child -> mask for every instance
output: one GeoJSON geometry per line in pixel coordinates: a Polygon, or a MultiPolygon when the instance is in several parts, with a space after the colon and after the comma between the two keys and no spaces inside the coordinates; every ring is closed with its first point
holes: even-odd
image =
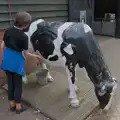
{"type": "Polygon", "coordinates": [[[5,47],[3,55],[2,63],[0,67],[2,69],[5,71],[6,71],[6,73],[8,81],[8,99],[10,102],[10,111],[16,111],[17,115],[18,114],[24,111],[24,110],[21,104],[22,86],[22,76],[26,75],[25,74],[25,59],[22,53],[23,53],[26,55],[27,55],[38,58],[38,60],[42,61],[41,60],[41,58],[39,56],[35,55],[32,54],[27,51],[28,49],[28,37],[24,34],[24,30],[28,28],[31,21],[31,16],[29,13],[25,12],[21,12],[16,14],[15,20],[14,27],[12,27],[7,30],[6,31],[4,35],[2,46],[3,49],[5,43],[5,47]]]}

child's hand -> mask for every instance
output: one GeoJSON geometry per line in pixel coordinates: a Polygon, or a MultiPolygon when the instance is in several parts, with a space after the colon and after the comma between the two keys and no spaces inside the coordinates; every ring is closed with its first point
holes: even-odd
{"type": "Polygon", "coordinates": [[[42,56],[36,55],[33,56],[36,57],[39,61],[39,63],[42,63],[43,61],[44,60],[40,57],[42,56]]]}
{"type": "Polygon", "coordinates": [[[5,47],[4,41],[0,41],[0,45],[1,49],[4,49],[5,47]]]}

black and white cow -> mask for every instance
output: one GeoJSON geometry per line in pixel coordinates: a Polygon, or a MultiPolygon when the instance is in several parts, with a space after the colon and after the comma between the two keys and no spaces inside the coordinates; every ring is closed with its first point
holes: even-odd
{"type": "Polygon", "coordinates": [[[94,37],[93,33],[91,29],[88,25],[80,23],[68,22],[62,23],[64,22],[47,22],[41,19],[40,19],[30,24],[29,31],[25,33],[29,36],[29,47],[34,49],[32,50],[37,51],[42,55],[44,59],[52,63],[52,62],[56,62],[63,58],[63,63],[65,66],[68,76],[69,86],[70,92],[69,94],[70,102],[73,107],[77,107],[79,104],[75,89],[75,69],[77,64],[78,64],[80,68],[85,68],[87,72],[89,77],[93,83],[94,84],[95,92],[100,104],[101,109],[105,109],[109,108],[114,91],[117,85],[116,80],[112,77],[107,65],[106,64],[103,58],[103,55],[97,42],[94,37]]]}

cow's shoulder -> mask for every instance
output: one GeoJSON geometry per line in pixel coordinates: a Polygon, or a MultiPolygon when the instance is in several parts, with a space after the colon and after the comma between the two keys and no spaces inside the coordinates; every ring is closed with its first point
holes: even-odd
{"type": "Polygon", "coordinates": [[[62,36],[64,40],[73,39],[75,40],[76,39],[84,37],[87,32],[88,34],[88,32],[93,30],[86,24],[81,23],[77,22],[74,23],[69,27],[66,29],[65,30],[62,36]]]}

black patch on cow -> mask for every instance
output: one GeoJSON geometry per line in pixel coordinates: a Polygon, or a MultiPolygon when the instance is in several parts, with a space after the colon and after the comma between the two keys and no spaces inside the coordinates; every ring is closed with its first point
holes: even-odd
{"type": "Polygon", "coordinates": [[[56,55],[48,59],[51,61],[57,61],[58,60],[58,56],[56,55]]]}
{"type": "Polygon", "coordinates": [[[71,61],[68,59],[67,58],[66,65],[71,75],[71,80],[73,85],[75,82],[75,69],[77,62],[78,61],[71,61]]]}

